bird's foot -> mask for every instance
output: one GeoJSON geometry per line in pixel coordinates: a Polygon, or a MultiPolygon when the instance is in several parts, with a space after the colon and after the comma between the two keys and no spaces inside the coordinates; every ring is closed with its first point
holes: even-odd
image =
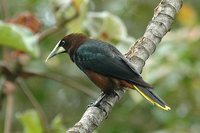
{"type": "MultiPolygon", "coordinates": [[[[100,105],[102,104],[100,104],[105,97],[106,95],[106,93],[102,92],[101,93],[99,97],[95,102],[91,102],[88,106],[88,108],[91,107],[95,107],[99,108],[99,109],[104,111],[106,116],[108,115],[107,111],[100,105]]],[[[118,93],[118,91],[117,93],[114,89],[111,93],[112,93],[118,97],[118,101],[120,98],[120,97],[118,93]]],[[[110,105],[110,103],[106,103],[108,104],[111,106],[113,105],[110,105]]]]}
{"type": "Polygon", "coordinates": [[[103,99],[106,95],[104,92],[102,92],[99,97],[95,102],[91,102],[88,106],[88,108],[91,107],[95,107],[99,108],[99,109],[104,111],[106,116],[108,115],[106,111],[100,104],[103,99]]]}
{"type": "Polygon", "coordinates": [[[98,107],[99,108],[100,107],[100,103],[106,95],[104,92],[101,92],[100,96],[99,97],[95,102],[91,102],[88,106],[89,107],[98,107]]]}
{"type": "Polygon", "coordinates": [[[119,101],[120,97],[117,91],[115,90],[113,90],[114,95],[116,95],[119,101]]]}
{"type": "Polygon", "coordinates": [[[97,107],[101,104],[96,104],[96,102],[92,102],[86,107],[90,108],[88,107],[97,107]]]}

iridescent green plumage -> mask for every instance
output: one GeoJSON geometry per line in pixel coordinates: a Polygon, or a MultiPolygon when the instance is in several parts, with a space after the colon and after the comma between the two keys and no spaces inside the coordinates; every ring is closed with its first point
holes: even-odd
{"type": "Polygon", "coordinates": [[[150,102],[165,110],[171,110],[162,99],[152,92],[153,87],[144,81],[140,75],[124,56],[112,45],[108,43],[98,40],[90,39],[86,36],[82,34],[70,34],[62,39],[56,46],[47,59],[48,59],[55,55],[58,48],[64,48],[64,51],[61,51],[61,53],[68,53],[73,62],[84,72],[85,72],[88,77],[100,88],[106,93],[112,91],[117,88],[123,87],[127,87],[131,89],[135,89],[137,91],[150,102]]]}

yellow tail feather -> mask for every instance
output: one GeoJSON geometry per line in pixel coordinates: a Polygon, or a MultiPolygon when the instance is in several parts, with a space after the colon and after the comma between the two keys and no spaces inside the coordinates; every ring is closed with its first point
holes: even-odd
{"type": "Polygon", "coordinates": [[[168,110],[167,111],[172,109],[168,106],[167,105],[163,106],[158,103],[148,96],[141,91],[137,86],[133,85],[134,88],[146,99],[154,105],[155,105],[164,110],[168,110]]]}

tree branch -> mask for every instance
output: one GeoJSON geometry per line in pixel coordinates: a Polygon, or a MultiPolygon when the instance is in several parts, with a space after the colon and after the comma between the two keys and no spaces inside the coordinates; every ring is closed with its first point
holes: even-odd
{"type": "Polygon", "coordinates": [[[20,74],[21,77],[26,78],[32,76],[36,76],[52,80],[60,83],[74,89],[83,93],[92,98],[95,98],[97,95],[98,94],[94,91],[83,86],[76,82],[75,82],[72,80],[66,77],[58,75],[59,74],[51,73],[46,73],[30,70],[23,70],[20,74]]]}
{"type": "Polygon", "coordinates": [[[4,92],[3,93],[4,82],[5,84],[5,79],[3,78],[1,79],[0,80],[0,111],[1,111],[5,97],[6,96],[4,92]]]}
{"type": "Polygon", "coordinates": [[[45,113],[41,105],[40,104],[29,89],[25,83],[23,79],[19,78],[16,80],[16,83],[21,89],[32,105],[36,110],[39,116],[43,129],[45,133],[49,133],[49,128],[48,128],[49,126],[47,118],[45,113]]]}
{"type": "Polygon", "coordinates": [[[4,17],[4,20],[7,20],[9,17],[9,11],[8,4],[7,0],[2,0],[0,1],[1,5],[0,3],[4,17]]]}
{"type": "Polygon", "coordinates": [[[14,104],[14,95],[13,95],[16,88],[15,83],[11,81],[8,81],[8,80],[4,82],[4,85],[5,89],[4,87],[5,91],[4,89],[6,96],[6,111],[5,120],[4,129],[4,133],[11,133],[12,127],[13,112],[14,104]]]}
{"type": "MultiPolygon", "coordinates": [[[[154,11],[154,15],[152,19],[149,23],[143,36],[137,40],[137,42],[131,46],[126,56],[132,63],[135,68],[138,72],[141,72],[146,60],[148,59],[150,55],[154,53],[156,46],[170,29],[172,23],[175,18],[176,13],[179,11],[182,5],[182,0],[162,0],[159,4],[155,9],[154,11]]],[[[83,115],[79,122],[76,123],[73,127],[68,130],[67,129],[67,133],[90,133],[94,131],[103,121],[111,111],[116,102],[118,102],[123,96],[125,92],[124,90],[117,90],[116,92],[118,93],[119,97],[116,94],[106,95],[100,103],[100,108],[94,107],[89,107],[83,115]]]]}

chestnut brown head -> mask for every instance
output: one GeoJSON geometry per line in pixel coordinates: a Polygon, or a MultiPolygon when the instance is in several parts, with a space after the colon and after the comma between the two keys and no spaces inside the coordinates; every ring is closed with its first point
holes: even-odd
{"type": "Polygon", "coordinates": [[[46,60],[47,61],[51,58],[55,56],[56,55],[64,53],[68,53],[70,56],[71,57],[74,53],[75,50],[84,42],[89,38],[85,35],[80,33],[73,33],[71,34],[70,34],[66,36],[58,42],[54,48],[48,56],[46,60]]]}

